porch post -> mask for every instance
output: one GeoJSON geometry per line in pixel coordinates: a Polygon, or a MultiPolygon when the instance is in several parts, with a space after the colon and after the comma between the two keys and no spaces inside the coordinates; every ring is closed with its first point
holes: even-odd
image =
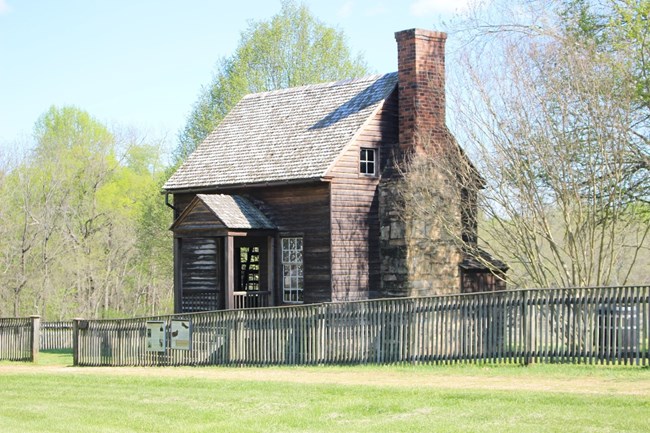
{"type": "Polygon", "coordinates": [[[227,235],[224,239],[224,272],[225,276],[224,280],[225,286],[224,290],[225,302],[225,309],[229,310],[234,308],[234,278],[235,274],[234,263],[235,263],[234,256],[234,247],[233,236],[227,235]]]}
{"type": "Polygon", "coordinates": [[[181,244],[182,240],[174,236],[173,240],[174,282],[174,313],[182,313],[182,257],[181,244]]]}
{"type": "Polygon", "coordinates": [[[269,298],[269,306],[276,306],[275,299],[275,270],[274,239],[276,239],[272,236],[268,236],[267,239],[267,289],[270,293],[269,298]]]}

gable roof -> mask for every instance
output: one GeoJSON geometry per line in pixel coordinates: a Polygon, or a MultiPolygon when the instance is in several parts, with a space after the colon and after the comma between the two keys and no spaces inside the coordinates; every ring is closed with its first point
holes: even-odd
{"type": "Polygon", "coordinates": [[[206,228],[249,229],[273,229],[277,228],[257,207],[244,197],[237,195],[211,194],[197,194],[187,207],[169,229],[185,228],[189,225],[193,228],[201,227],[206,228]],[[209,211],[211,218],[200,217],[209,211]]]}
{"type": "Polygon", "coordinates": [[[218,126],[198,147],[164,185],[163,189],[170,192],[181,190],[273,182],[319,179],[326,175],[328,169],[358,131],[397,86],[397,72],[362,78],[247,95],[237,104],[218,126]]]}

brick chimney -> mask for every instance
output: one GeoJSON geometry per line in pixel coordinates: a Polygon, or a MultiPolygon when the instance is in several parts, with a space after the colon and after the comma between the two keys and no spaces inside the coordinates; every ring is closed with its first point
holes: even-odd
{"type": "Polygon", "coordinates": [[[420,136],[425,135],[434,142],[443,143],[446,137],[445,114],[445,49],[446,33],[419,29],[411,29],[395,33],[398,52],[399,143],[401,151],[406,153],[414,149],[419,151],[423,149],[420,136]]]}
{"type": "MultiPolygon", "coordinates": [[[[443,238],[441,228],[415,218],[403,218],[405,204],[399,190],[403,178],[399,175],[382,176],[379,186],[378,204],[380,225],[380,282],[379,297],[413,296],[428,296],[459,292],[460,282],[459,265],[461,258],[457,247],[443,238]]],[[[418,29],[395,32],[398,52],[398,105],[399,153],[394,156],[398,164],[412,152],[425,152],[425,144],[433,145],[426,151],[434,151],[449,143],[450,136],[445,124],[445,33],[418,29]]],[[[432,178],[432,186],[446,187],[432,178]]]]}

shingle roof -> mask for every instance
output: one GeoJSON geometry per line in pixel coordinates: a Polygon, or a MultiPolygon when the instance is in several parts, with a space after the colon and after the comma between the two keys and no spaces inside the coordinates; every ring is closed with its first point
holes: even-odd
{"type": "Polygon", "coordinates": [[[168,191],[268,182],[287,181],[319,178],[325,175],[330,166],[364,123],[396,87],[397,73],[391,73],[352,80],[306,86],[248,95],[244,97],[165,184],[163,188],[168,191]]]}
{"type": "Polygon", "coordinates": [[[276,227],[257,207],[244,197],[237,195],[209,194],[197,194],[196,198],[203,202],[227,228],[234,229],[275,229],[276,227]]]}
{"type": "Polygon", "coordinates": [[[185,220],[190,219],[190,224],[197,224],[197,219],[192,220],[190,215],[194,213],[198,206],[199,212],[201,212],[201,204],[205,205],[202,209],[206,209],[214,215],[214,221],[210,222],[210,219],[202,219],[201,224],[203,228],[209,228],[213,226],[219,226],[231,229],[249,229],[272,230],[277,228],[273,222],[264,215],[255,205],[245,198],[239,195],[215,194],[197,194],[192,201],[185,209],[181,215],[176,219],[170,228],[172,230],[183,226],[185,220]]]}

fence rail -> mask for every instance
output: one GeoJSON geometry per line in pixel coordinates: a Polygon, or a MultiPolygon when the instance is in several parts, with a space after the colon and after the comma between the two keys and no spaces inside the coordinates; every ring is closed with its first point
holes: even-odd
{"type": "Polygon", "coordinates": [[[0,318],[0,360],[21,361],[35,361],[39,352],[39,347],[38,343],[39,339],[40,321],[39,316],[32,316],[27,318],[0,318]]]}
{"type": "Polygon", "coordinates": [[[650,286],[629,287],[522,290],[422,298],[407,298],[200,313],[117,320],[75,321],[74,357],[76,365],[264,365],[398,363],[508,362],[515,363],[542,362],[608,363],[648,365],[650,358],[650,286]],[[171,348],[173,338],[172,321],[185,321],[190,327],[190,339],[182,350],[171,348]],[[151,351],[150,322],[161,328],[152,345],[160,344],[160,352],[151,351]]]}

